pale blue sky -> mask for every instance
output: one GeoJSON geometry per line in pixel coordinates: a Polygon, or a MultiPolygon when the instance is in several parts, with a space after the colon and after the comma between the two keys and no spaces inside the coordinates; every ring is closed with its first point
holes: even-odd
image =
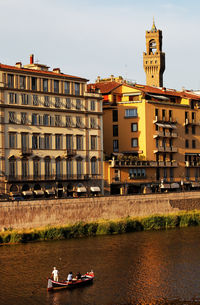
{"type": "Polygon", "coordinates": [[[28,63],[30,54],[34,53],[39,62],[48,65],[52,68],[60,67],[62,72],[87,78],[91,81],[95,80],[97,76],[106,77],[112,74],[134,80],[145,85],[145,75],[143,69],[143,51],[145,51],[145,31],[151,28],[154,15],[157,28],[163,30],[163,50],[166,54],[166,69],[164,75],[164,85],[169,88],[181,89],[183,86],[188,89],[200,89],[199,63],[200,45],[199,31],[200,27],[200,3],[196,0],[187,1],[183,0],[160,1],[156,0],[149,1],[143,0],[139,1],[131,0],[78,0],[74,1],[62,0],[0,0],[0,21],[1,37],[0,62],[13,65],[18,61],[28,63]]]}

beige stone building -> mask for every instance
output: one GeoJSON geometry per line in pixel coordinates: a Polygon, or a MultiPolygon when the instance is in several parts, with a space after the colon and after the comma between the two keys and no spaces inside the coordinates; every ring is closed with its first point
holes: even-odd
{"type": "Polygon", "coordinates": [[[102,164],[103,154],[102,123],[102,100],[99,91],[87,92],[87,79],[63,74],[58,67],[51,72],[48,66],[42,64],[34,63],[34,56],[30,55],[30,64],[23,66],[20,61],[14,66],[0,64],[0,182],[0,193],[13,195],[20,194],[27,196],[44,196],[52,195],[63,196],[82,193],[103,190],[103,168],[102,164]]]}

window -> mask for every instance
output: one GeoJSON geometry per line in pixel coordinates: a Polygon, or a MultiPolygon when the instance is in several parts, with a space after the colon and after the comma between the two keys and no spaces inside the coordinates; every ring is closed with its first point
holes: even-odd
{"type": "Polygon", "coordinates": [[[190,178],[190,168],[188,167],[186,167],[186,171],[185,176],[186,176],[186,180],[189,180],[190,178]]]}
{"type": "Polygon", "coordinates": [[[188,134],[189,133],[189,129],[188,125],[185,125],[185,134],[188,134]]]}
{"type": "Polygon", "coordinates": [[[96,101],[95,100],[91,100],[90,103],[90,109],[91,111],[95,111],[96,109],[96,101]]]}
{"type": "Polygon", "coordinates": [[[37,124],[37,114],[33,113],[32,116],[32,125],[36,126],[37,124]]]}
{"type": "Polygon", "coordinates": [[[112,113],[112,118],[113,122],[118,122],[118,110],[113,110],[112,113]]]}
{"type": "Polygon", "coordinates": [[[119,150],[119,141],[117,140],[113,140],[113,150],[114,152],[118,152],[119,150]]]}
{"type": "Polygon", "coordinates": [[[28,105],[28,95],[26,94],[21,94],[21,104],[24,105],[28,105]]]}
{"type": "Polygon", "coordinates": [[[73,127],[73,123],[72,118],[71,116],[66,116],[66,127],[73,127]]]}
{"type": "Polygon", "coordinates": [[[43,90],[44,92],[48,92],[48,79],[43,79],[43,90]]]}
{"type": "MultiPolygon", "coordinates": [[[[131,123],[131,132],[137,132],[138,130],[138,124],[136,123],[131,123]]],[[[157,126],[157,125],[156,124],[156,126],[157,126]]]]}
{"type": "Polygon", "coordinates": [[[97,148],[97,136],[91,135],[91,150],[96,150],[97,148]]]}
{"type": "Polygon", "coordinates": [[[159,111],[156,107],[155,112],[155,116],[158,116],[159,115],[159,111]]]}
{"type": "Polygon", "coordinates": [[[195,120],[195,112],[192,112],[192,120],[195,120]]]}
{"type": "Polygon", "coordinates": [[[138,147],[138,138],[132,138],[131,141],[131,145],[134,149],[134,147],[138,147]]]}
{"type": "Polygon", "coordinates": [[[93,129],[97,128],[96,119],[97,118],[91,117],[90,120],[90,128],[94,128],[93,129]]]}
{"type": "Polygon", "coordinates": [[[9,93],[9,104],[17,104],[17,94],[13,93],[9,93]]]}
{"type": "Polygon", "coordinates": [[[16,117],[15,112],[9,112],[9,123],[14,123],[15,125],[16,121],[16,117]]]}
{"type": "Polygon", "coordinates": [[[96,175],[97,173],[97,161],[96,157],[93,157],[91,160],[91,175],[96,175]]]}
{"type": "Polygon", "coordinates": [[[14,75],[13,74],[9,74],[7,75],[8,83],[8,88],[14,88],[14,75]]]}
{"type": "Polygon", "coordinates": [[[9,135],[9,148],[16,148],[17,146],[17,133],[14,132],[10,132],[9,135]]]}
{"type": "Polygon", "coordinates": [[[44,105],[45,107],[49,107],[50,105],[49,96],[45,96],[44,99],[44,105]]]}
{"type": "Polygon", "coordinates": [[[58,80],[54,80],[54,93],[59,93],[59,81],[58,80]]]}
{"type": "Polygon", "coordinates": [[[24,76],[20,76],[20,89],[26,89],[26,77],[24,76]]]}
{"type": "Polygon", "coordinates": [[[22,170],[22,178],[27,178],[28,176],[28,160],[24,158],[23,158],[21,162],[22,170]]]}
{"type": "Polygon", "coordinates": [[[135,168],[133,169],[129,169],[129,179],[139,179],[137,178],[141,179],[146,177],[146,171],[145,169],[135,168]]]}
{"type": "Polygon", "coordinates": [[[29,145],[29,142],[28,139],[29,141],[29,137],[28,133],[21,133],[21,146],[22,150],[26,150],[25,151],[28,149],[29,145]]]}
{"type": "Polygon", "coordinates": [[[33,134],[32,137],[32,149],[38,149],[39,148],[39,144],[38,141],[39,135],[37,134],[33,134]]]}
{"type": "Polygon", "coordinates": [[[76,99],[76,109],[79,110],[80,110],[82,105],[81,104],[81,100],[80,99],[76,99]]]}
{"type": "Polygon", "coordinates": [[[66,149],[73,149],[73,136],[71,134],[67,134],[66,137],[66,149]]]}
{"type": "Polygon", "coordinates": [[[60,98],[59,97],[55,97],[55,106],[56,108],[60,108],[61,104],[60,102],[60,98]]]}
{"type": "Polygon", "coordinates": [[[55,137],[55,148],[57,149],[61,149],[61,139],[62,139],[60,134],[56,134],[55,137]]]}
{"type": "Polygon", "coordinates": [[[16,177],[16,160],[13,156],[13,158],[10,158],[9,161],[9,176],[12,177],[16,177]]]}
{"type": "Polygon", "coordinates": [[[118,137],[118,125],[113,125],[113,137],[118,137]]]}
{"type": "Polygon", "coordinates": [[[67,176],[68,180],[70,178],[72,178],[73,172],[73,161],[71,159],[67,159],[66,162],[66,166],[67,176]]]}
{"type": "Polygon", "coordinates": [[[45,159],[45,176],[46,178],[50,177],[50,163],[51,165],[50,159],[51,158],[47,157],[45,159]]]}
{"type": "Polygon", "coordinates": [[[173,180],[174,176],[174,168],[170,167],[170,180],[173,180]]]}
{"type": "Polygon", "coordinates": [[[51,148],[50,145],[50,134],[45,134],[44,137],[44,149],[50,149],[51,148]]]}
{"type": "Polygon", "coordinates": [[[39,158],[35,158],[34,160],[33,158],[33,174],[34,178],[38,178],[39,176],[39,158]]]}
{"type": "Polygon", "coordinates": [[[185,120],[188,119],[188,112],[185,112],[185,120]]]}
{"type": "Polygon", "coordinates": [[[83,150],[83,136],[81,135],[77,135],[76,138],[76,149],[79,150],[83,150]]]}
{"type": "Polygon", "coordinates": [[[71,103],[71,99],[70,98],[66,98],[66,107],[67,109],[71,109],[72,105],[71,103]]]}
{"type": "Polygon", "coordinates": [[[163,108],[162,113],[162,119],[165,120],[165,110],[163,108]]]}
{"type": "Polygon", "coordinates": [[[23,112],[21,114],[21,124],[23,125],[27,124],[27,113],[23,112]]]}
{"type": "Polygon", "coordinates": [[[167,168],[164,168],[163,171],[163,176],[165,180],[167,177],[167,168]]]}
{"type": "MultiPolygon", "coordinates": [[[[195,134],[196,132],[196,128],[195,127],[197,126],[193,125],[192,126],[192,134],[195,134]]],[[[187,125],[186,124],[186,126],[187,126],[187,125]]]]}
{"type": "Polygon", "coordinates": [[[192,140],[192,148],[196,148],[196,141],[194,140],[192,140]]]}
{"type": "Polygon", "coordinates": [[[55,115],[55,126],[61,126],[61,116],[59,115],[55,115]]]}
{"type": "Polygon", "coordinates": [[[189,140],[187,138],[185,141],[185,148],[189,148],[189,140]]]}
{"type": "Polygon", "coordinates": [[[66,94],[70,94],[70,82],[66,81],[64,83],[64,93],[66,94]]]}
{"type": "Polygon", "coordinates": [[[82,162],[82,158],[79,158],[76,160],[77,164],[77,178],[81,178],[83,170],[82,167],[83,167],[82,162]]]}
{"type": "Polygon", "coordinates": [[[36,77],[32,77],[31,80],[32,90],[35,90],[36,92],[37,88],[37,78],[36,77]]]}
{"type": "Polygon", "coordinates": [[[62,170],[62,162],[59,156],[56,160],[56,177],[57,179],[61,178],[62,170]]]}
{"type": "Polygon", "coordinates": [[[44,114],[43,117],[43,124],[44,126],[48,126],[49,124],[49,115],[48,114],[44,114]]]}
{"type": "Polygon", "coordinates": [[[125,109],[125,118],[136,117],[137,117],[137,108],[133,108],[135,109],[125,109]]]}
{"type": "Polygon", "coordinates": [[[172,110],[169,110],[169,119],[172,119],[172,110]]]}
{"type": "Polygon", "coordinates": [[[76,118],[76,127],[81,128],[83,128],[82,117],[78,116],[76,118]]]}
{"type": "Polygon", "coordinates": [[[75,83],[75,95],[80,95],[80,83],[75,83]]]}
{"type": "Polygon", "coordinates": [[[39,104],[38,96],[37,95],[33,95],[33,104],[34,106],[38,106],[39,104]]]}

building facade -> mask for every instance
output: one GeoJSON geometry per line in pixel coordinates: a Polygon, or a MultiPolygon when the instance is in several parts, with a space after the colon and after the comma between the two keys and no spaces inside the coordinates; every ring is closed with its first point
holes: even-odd
{"type": "Polygon", "coordinates": [[[115,78],[112,76],[107,79],[102,79],[98,78],[96,83],[89,86],[100,90],[104,99],[103,109],[104,133],[104,149],[105,157],[104,168],[105,190],[114,194],[162,191],[166,191],[184,188],[196,189],[200,187],[200,96],[190,91],[177,91],[164,88],[158,88],[150,86],[134,84],[129,84],[122,79],[122,77],[115,78]]]}
{"type": "Polygon", "coordinates": [[[74,191],[81,192],[89,192],[91,187],[102,190],[103,186],[103,173],[102,106],[101,96],[97,91],[87,92],[87,79],[61,73],[59,67],[50,71],[48,66],[40,64],[34,62],[34,56],[30,55],[30,64],[22,66],[20,61],[14,66],[0,64],[0,130],[1,134],[0,141],[0,194],[18,194],[39,196],[55,194],[59,196],[70,194],[74,191]]]}
{"type": "Polygon", "coordinates": [[[159,87],[163,87],[163,74],[165,70],[165,53],[162,52],[162,31],[157,29],[155,25],[154,20],[153,23],[152,27],[150,31],[146,31],[146,52],[143,53],[143,66],[146,76],[146,85],[159,87]]]}

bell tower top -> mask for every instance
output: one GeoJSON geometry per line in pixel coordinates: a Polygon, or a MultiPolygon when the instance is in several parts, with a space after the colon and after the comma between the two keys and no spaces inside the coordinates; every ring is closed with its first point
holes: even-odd
{"type": "Polygon", "coordinates": [[[156,28],[154,18],[152,27],[150,31],[146,31],[146,52],[143,53],[143,65],[146,75],[146,84],[152,86],[163,87],[163,75],[165,68],[165,53],[162,52],[162,31],[156,28]]]}

